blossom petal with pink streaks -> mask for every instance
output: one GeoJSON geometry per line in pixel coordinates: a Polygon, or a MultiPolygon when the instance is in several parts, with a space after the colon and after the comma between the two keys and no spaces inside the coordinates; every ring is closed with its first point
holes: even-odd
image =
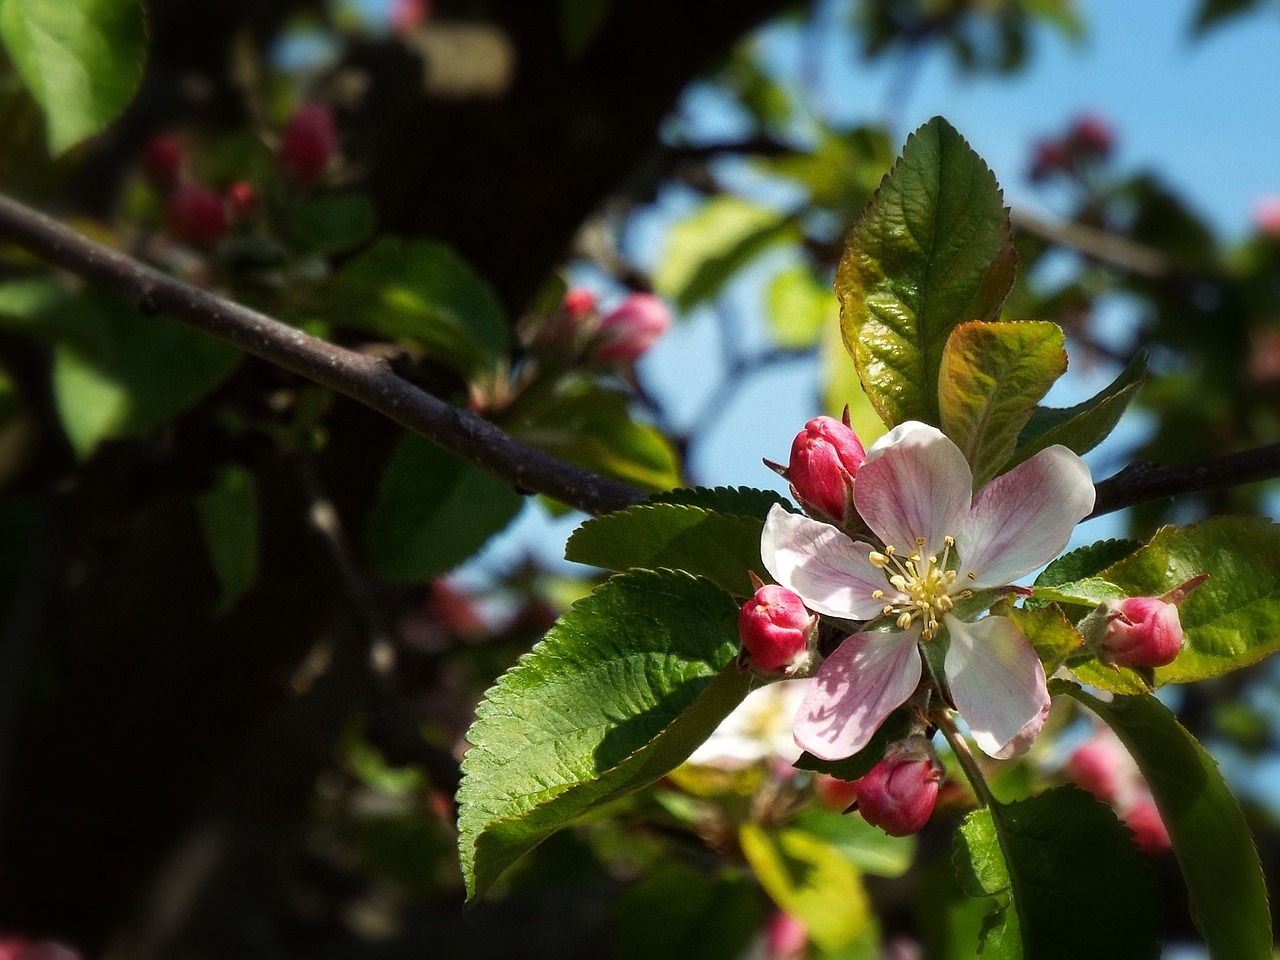
{"type": "Polygon", "coordinates": [[[800,596],[811,610],[838,618],[865,620],[880,615],[884,601],[871,598],[872,591],[886,589],[885,576],[868,561],[871,545],[853,541],[835,527],[790,512],[775,504],[769,512],[761,540],[761,555],[765,566],[777,582],[800,596]]]}

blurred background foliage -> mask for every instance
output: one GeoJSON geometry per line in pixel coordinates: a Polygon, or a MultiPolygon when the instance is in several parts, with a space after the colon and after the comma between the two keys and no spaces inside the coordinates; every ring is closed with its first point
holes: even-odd
{"type": "MultiPolygon", "coordinates": [[[[481,692],[594,583],[592,571],[556,562],[555,525],[528,521],[566,508],[526,496],[353,404],[162,318],[148,320],[14,250],[0,247],[0,865],[0,927],[16,935],[55,937],[94,957],[740,957],[970,957],[985,904],[964,898],[950,870],[948,836],[971,801],[953,780],[931,827],[913,841],[891,839],[840,811],[839,787],[770,759],[692,766],[543,845],[465,914],[452,825],[462,737],[481,692]],[[499,561],[478,552],[520,517],[499,561]],[[807,934],[790,940],[779,911],[801,920],[807,934]]],[[[593,0],[149,0],[146,62],[136,96],[108,130],[87,140],[46,124],[15,46],[0,67],[0,187],[93,235],[308,331],[388,359],[403,376],[561,457],[651,491],[698,483],[699,448],[733,401],[776,366],[803,364],[812,412],[849,405],[864,440],[880,432],[839,342],[831,284],[845,233],[901,148],[900,107],[925,56],[946,57],[966,74],[1019,76],[1043,41],[1081,43],[1090,23],[1070,0],[831,0],[821,3],[593,0]],[[629,291],[658,293],[705,346],[632,363],[605,358],[590,326],[629,291]],[[849,124],[821,106],[819,41],[839,33],[847,56],[891,64],[898,78],[884,122],[849,124]],[[333,113],[336,142],[321,171],[302,176],[282,160],[290,118],[318,103],[333,113]],[[210,189],[225,221],[210,236],[174,207],[175,179],[210,189]],[[674,405],[647,382],[659,361],[704,401],[674,405]],[[157,137],[171,138],[182,159],[168,182],[147,159],[157,137]],[[767,54],[778,34],[813,44],[797,68],[767,54]],[[574,307],[565,290],[586,286],[600,302],[574,307]]],[[[1130,457],[1168,463],[1247,449],[1280,440],[1280,208],[1261,206],[1251,235],[1228,244],[1155,172],[1123,165],[1105,117],[1046,118],[1044,140],[1026,146],[1027,172],[1053,216],[1014,206],[1021,271],[1005,315],[1062,323],[1076,369],[1114,378],[1145,351],[1154,369],[1106,472],[1130,457]],[[1098,304],[1125,302],[1131,323],[1105,324],[1098,304]]],[[[1173,695],[1182,721],[1215,747],[1246,798],[1269,876],[1280,876],[1280,829],[1250,764],[1275,759],[1278,676],[1266,665],[1173,695]]],[[[1114,531],[1146,539],[1161,523],[1275,508],[1275,483],[1144,504],[1114,531]]],[[[997,794],[1015,798],[1056,779],[1080,725],[1064,706],[1042,748],[999,772],[997,794]]],[[[1274,16],[1260,0],[1203,0],[1186,26],[1193,39],[1237,18],[1274,16]]],[[[1171,943],[1196,940],[1168,852],[1158,853],[1171,943]]],[[[743,429],[735,484],[764,484],[758,457],[783,457],[743,429]]]]}

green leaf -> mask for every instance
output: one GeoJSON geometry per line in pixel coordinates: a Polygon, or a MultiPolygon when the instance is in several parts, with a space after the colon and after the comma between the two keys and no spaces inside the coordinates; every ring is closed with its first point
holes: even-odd
{"type": "Polygon", "coordinates": [[[1055,692],[1065,692],[1098,715],[1115,731],[1140,768],[1167,828],[1188,888],[1192,917],[1204,937],[1211,956],[1243,960],[1268,960],[1272,957],[1270,912],[1265,880],[1246,820],[1213,760],[1170,711],[1153,696],[1119,697],[1105,703],[1071,684],[1055,684],[1055,692]]]}
{"type": "Polygon", "coordinates": [[[993,613],[1008,617],[1026,635],[1044,666],[1045,676],[1050,676],[1083,642],[1083,637],[1057,605],[1033,609],[1003,605],[993,609],[993,613]]]}
{"type": "Polygon", "coordinates": [[[288,242],[298,252],[322,255],[328,255],[352,248],[365,241],[373,232],[375,216],[371,202],[362,194],[349,194],[304,200],[289,211],[288,242]]]}
{"type": "Polygon", "coordinates": [[[971,321],[956,327],[948,338],[941,361],[938,384],[942,429],[960,448],[973,469],[975,491],[999,473],[1014,451],[1019,435],[1039,401],[1067,368],[1063,329],[1056,324],[1042,321],[998,323],[971,321]]]}
{"type": "Polygon", "coordinates": [[[1109,581],[1098,577],[1093,577],[1052,587],[1033,587],[1035,600],[1094,607],[1108,600],[1121,599],[1129,595],[1124,589],[1109,581]]]}
{"type": "Polygon", "coordinates": [[[910,709],[899,709],[889,716],[862,750],[849,757],[833,761],[820,759],[807,752],[803,753],[793,765],[798,769],[824,773],[849,782],[858,780],[882,759],[888,746],[892,743],[906,738],[912,731],[913,715],[910,709]]]}
{"type": "Polygon", "coordinates": [[[631,419],[628,396],[586,380],[561,381],[551,396],[539,397],[528,396],[515,404],[500,424],[516,437],[570,462],[651,491],[665,490],[681,484],[676,453],[660,430],[631,419]]]}
{"type": "Polygon", "coordinates": [[[763,572],[759,545],[764,524],[758,519],[719,513],[692,506],[669,504],[642,504],[584,522],[569,538],[565,551],[566,559],[618,571],[635,567],[680,569],[708,578],[736,596],[745,597],[754,593],[747,571],[763,572]]]}
{"type": "Polygon", "coordinates": [[[1055,789],[1023,801],[973,811],[957,833],[955,855],[962,885],[970,895],[994,897],[993,912],[985,923],[978,956],[1011,960],[1078,957],[1093,960],[1137,960],[1159,957],[1160,905],[1149,861],[1135,846],[1111,809],[1077,788],[1069,786],[1055,789]]]}
{"type": "Polygon", "coordinates": [[[618,904],[616,954],[619,960],[685,960],[691,956],[704,960],[736,960],[741,957],[765,919],[761,901],[745,871],[723,872],[711,878],[685,863],[665,864],[626,890],[618,904]]]}
{"type": "Polygon", "coordinates": [[[866,391],[884,422],[891,426],[913,418],[934,424],[940,420],[936,389],[946,339],[958,324],[973,320],[995,320],[1013,281],[1016,261],[1008,217],[995,176],[962,137],[942,118],[933,118],[907,140],[903,153],[849,234],[834,285],[841,304],[841,331],[866,391]]]}
{"type": "Polygon", "coordinates": [[[18,73],[47,116],[47,141],[51,155],[57,155],[106,126],[120,114],[132,98],[140,80],[146,53],[146,20],[141,0],[5,0],[0,5],[0,37],[18,73]]]}
{"type": "Polygon", "coordinates": [[[476,553],[493,535],[503,530],[521,509],[523,499],[509,485],[472,465],[465,463],[428,440],[414,434],[404,434],[386,465],[365,528],[365,549],[370,559],[383,574],[401,581],[420,582],[450,570],[476,553]]]}
{"type": "Polygon", "coordinates": [[[578,604],[485,695],[467,737],[472,745],[463,762],[463,780],[458,792],[460,858],[469,896],[482,895],[509,865],[575,817],[653,782],[683,762],[747,694],[752,680],[733,665],[739,648],[736,602],[713,583],[674,571],[637,571],[615,576],[578,604]]]}
{"type": "Polygon", "coordinates": [[[916,840],[914,836],[894,837],[875,827],[859,816],[811,807],[800,812],[793,821],[794,827],[819,839],[837,851],[862,872],[892,879],[903,875],[911,866],[915,858],[916,840]]]}
{"type": "Polygon", "coordinates": [[[562,40],[568,60],[576,60],[590,44],[606,19],[613,0],[560,0],[560,20],[562,40]]]}
{"type": "Polygon", "coordinates": [[[230,374],[241,355],[227,344],[162,317],[146,318],[106,296],[90,293],[74,301],[75,322],[84,332],[78,341],[59,342],[54,351],[52,378],[55,401],[62,423],[78,456],[86,457],[99,442],[109,438],[142,436],[161,423],[191,406],[230,374]]]}
{"type": "Polygon", "coordinates": [[[1201,34],[1231,19],[1256,8],[1259,4],[1259,0],[1202,0],[1194,25],[1194,32],[1201,34]]]}
{"type": "Polygon", "coordinates": [[[740,829],[739,839],[743,853],[765,890],[780,908],[801,921],[815,944],[824,949],[835,949],[852,941],[862,933],[871,920],[869,904],[859,873],[840,853],[813,835],[795,828],[785,828],[772,833],[754,822],[746,822],[740,829]]]}
{"type": "Polygon", "coordinates": [[[653,277],[656,292],[673,301],[682,312],[718,295],[725,284],[743,267],[770,246],[798,239],[798,230],[789,216],[732,195],[719,195],[702,204],[692,215],[671,228],[665,250],[653,277]]]}
{"type": "Polygon", "coordinates": [[[791,506],[783,496],[773,491],[744,487],[727,487],[705,488],[699,487],[670,489],[651,495],[648,502],[653,503],[682,504],[720,513],[765,520],[772,506],[776,504],[791,510],[791,506]]]}
{"type": "Polygon", "coordinates": [[[1107,567],[1134,552],[1142,545],[1139,541],[1123,539],[1111,539],[1100,541],[1072,550],[1051,562],[1035,580],[1035,587],[1053,587],[1094,576],[1107,567]]]}
{"type": "Polygon", "coordinates": [[[1080,455],[1091,450],[1111,433],[1146,378],[1146,356],[1139,352],[1111,384],[1093,397],[1073,407],[1063,409],[1039,407],[1032,415],[1020,437],[1018,449],[1006,466],[1010,469],[1046,447],[1060,443],[1080,455]]]}
{"type": "Polygon", "coordinates": [[[819,342],[822,332],[829,324],[834,325],[838,317],[838,304],[828,287],[818,282],[811,269],[803,265],[795,265],[780,272],[770,284],[766,296],[767,314],[778,348],[799,350],[813,347],[819,342]]]}
{"type": "Polygon", "coordinates": [[[252,472],[238,464],[229,464],[220,469],[213,486],[196,497],[196,505],[209,558],[222,589],[219,611],[229,610],[252,585],[257,574],[259,553],[259,520],[256,481],[252,472]]]}
{"type": "Polygon", "coordinates": [[[363,330],[382,337],[407,340],[420,346],[429,356],[464,373],[479,372],[506,352],[508,331],[504,313],[493,289],[446,245],[433,241],[386,236],[347,263],[330,279],[324,299],[324,318],[340,326],[363,330]]]}
{"type": "Polygon", "coordinates": [[[1156,683],[1187,682],[1210,678],[1253,664],[1280,649],[1280,526],[1265,519],[1246,517],[1216,517],[1190,527],[1163,527],[1148,545],[1105,569],[1101,575],[1132,596],[1158,596],[1200,573],[1210,573],[1210,578],[1193,591],[1180,606],[1179,613],[1184,632],[1184,647],[1176,661],[1155,671],[1156,683]]]}

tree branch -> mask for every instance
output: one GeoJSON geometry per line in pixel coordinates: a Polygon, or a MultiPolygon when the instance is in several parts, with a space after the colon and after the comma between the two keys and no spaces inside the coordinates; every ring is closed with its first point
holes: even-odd
{"type": "Polygon", "coordinates": [[[482,418],[447,403],[400,378],[382,360],[336,346],[251,309],[175,279],[120,252],[94,242],[61,223],[0,194],[0,235],[35,255],[123,299],[145,315],[162,314],[229,343],[268,362],[349,397],[521,489],[542,493],[593,515],[613,511],[641,500],[644,494],[626,484],[591,473],[520,442],[482,418]]]}
{"type": "MultiPolygon", "coordinates": [[[[542,493],[592,514],[608,513],[638,502],[644,495],[630,486],[586,471],[520,442],[482,418],[452,406],[398,377],[383,361],[320,340],[258,312],[172,278],[124,254],[100,244],[10,198],[0,195],[0,235],[39,257],[122,298],[144,314],[163,314],[234,345],[246,352],[356,400],[467,461],[520,488],[542,493]]],[[[1280,476],[1279,444],[1218,458],[1173,466],[1134,464],[1099,484],[1094,517],[1147,501],[1280,476]]]]}
{"type": "Polygon", "coordinates": [[[1054,222],[1020,208],[1012,208],[1010,212],[1010,219],[1014,227],[1050,243],[1073,249],[1088,258],[1148,279],[1158,280],[1172,273],[1173,267],[1167,258],[1159,252],[1125,238],[1081,224],[1054,222]]]}
{"type": "Polygon", "coordinates": [[[1144,502],[1267,479],[1280,476],[1280,443],[1207,460],[1168,466],[1162,466],[1146,462],[1136,462],[1096,485],[1097,497],[1094,511],[1088,519],[1144,502]]]}

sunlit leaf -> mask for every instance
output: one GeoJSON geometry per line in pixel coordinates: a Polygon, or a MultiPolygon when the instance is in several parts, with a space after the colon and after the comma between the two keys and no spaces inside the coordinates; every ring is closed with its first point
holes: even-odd
{"type": "Polygon", "coordinates": [[[834,325],[838,317],[838,303],[828,287],[818,282],[809,268],[796,264],[780,272],[769,285],[766,301],[767,314],[776,344],[783,349],[802,349],[815,346],[828,325],[834,325]]]}
{"type": "Polygon", "coordinates": [[[940,420],[936,388],[946,340],[957,324],[973,320],[995,320],[1013,281],[1016,261],[1007,213],[995,177],[964,139],[944,119],[934,118],[910,136],[900,158],[849,235],[836,277],[843,337],[870,399],[886,424],[891,426],[913,418],[936,424],[940,420]]]}
{"type": "Polygon", "coordinates": [[[749,692],[752,676],[736,670],[738,604],[713,583],[674,571],[636,571],[615,576],[578,604],[485,695],[467,737],[472,745],[463,762],[463,782],[458,792],[460,856],[469,896],[481,895],[508,866],[555,831],[586,811],[647,785],[682,763],[749,692]]]}
{"type": "Polygon", "coordinates": [[[0,5],[0,38],[21,78],[47,115],[47,146],[55,156],[98,131],[120,115],[133,96],[142,75],[147,39],[144,7],[140,0],[1,0],[0,5]]]}
{"type": "Polygon", "coordinates": [[[975,490],[994,477],[1012,455],[1019,435],[1039,401],[1067,368],[1063,330],[1055,323],[1035,321],[996,323],[974,321],[961,324],[951,332],[943,353],[938,383],[942,430],[961,448],[973,469],[975,490]]]}
{"type": "Polygon", "coordinates": [[[683,311],[719,294],[725,283],[745,265],[770,246],[798,238],[798,231],[793,221],[786,215],[732,195],[719,195],[708,200],[689,217],[672,227],[666,247],[653,278],[656,292],[670,299],[683,311]]]}
{"type": "Polygon", "coordinates": [[[1114,730],[1137,763],[1157,805],[1182,869],[1191,903],[1191,915],[1206,941],[1210,956],[1244,960],[1269,960],[1273,955],[1268,894],[1259,859],[1246,820],[1212,758],[1165,706],[1152,696],[1118,697],[1107,702],[1092,696],[1072,684],[1060,684],[1054,691],[1068,694],[1097,714],[1114,730]]]}

